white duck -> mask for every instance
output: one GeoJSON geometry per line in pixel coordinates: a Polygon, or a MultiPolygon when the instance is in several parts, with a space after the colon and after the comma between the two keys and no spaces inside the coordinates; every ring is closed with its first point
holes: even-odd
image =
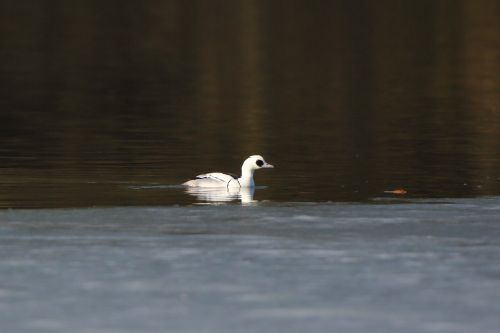
{"type": "Polygon", "coordinates": [[[233,188],[246,187],[254,187],[255,184],[253,178],[254,171],[263,168],[274,168],[274,166],[268,163],[259,155],[252,155],[245,160],[241,169],[241,176],[239,177],[235,175],[217,172],[198,175],[197,177],[182,184],[186,186],[197,187],[210,187],[214,188],[221,187],[233,188]]]}

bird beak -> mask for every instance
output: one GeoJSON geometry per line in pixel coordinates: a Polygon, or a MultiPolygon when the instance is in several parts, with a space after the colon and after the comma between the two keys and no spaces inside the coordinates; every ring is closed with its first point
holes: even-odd
{"type": "Polygon", "coordinates": [[[262,167],[263,168],[274,168],[274,166],[266,162],[262,167]]]}

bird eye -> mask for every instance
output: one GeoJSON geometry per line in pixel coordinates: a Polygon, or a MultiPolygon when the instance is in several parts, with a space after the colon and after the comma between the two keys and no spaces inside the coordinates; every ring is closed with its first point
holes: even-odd
{"type": "Polygon", "coordinates": [[[257,160],[256,162],[257,166],[262,167],[264,164],[265,163],[261,160],[257,160]]]}

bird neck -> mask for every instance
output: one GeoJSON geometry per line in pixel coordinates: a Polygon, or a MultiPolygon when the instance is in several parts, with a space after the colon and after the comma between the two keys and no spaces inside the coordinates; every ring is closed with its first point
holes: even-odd
{"type": "Polygon", "coordinates": [[[241,178],[253,178],[254,170],[250,168],[244,164],[241,169],[241,178]]]}
{"type": "Polygon", "coordinates": [[[252,176],[243,176],[239,178],[238,181],[241,187],[254,187],[254,181],[252,176]]]}
{"type": "Polygon", "coordinates": [[[254,186],[254,182],[253,177],[254,170],[245,167],[245,165],[243,165],[242,168],[242,175],[239,180],[241,186],[246,187],[252,187],[254,186]]]}

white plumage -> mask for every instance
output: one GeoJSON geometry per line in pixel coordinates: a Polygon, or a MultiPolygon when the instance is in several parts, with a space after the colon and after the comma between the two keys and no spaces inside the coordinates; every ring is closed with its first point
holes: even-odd
{"type": "Polygon", "coordinates": [[[182,184],[186,186],[197,187],[225,187],[229,188],[240,187],[254,187],[255,184],[253,178],[254,171],[263,168],[273,168],[274,166],[268,163],[259,155],[252,155],[245,160],[241,168],[242,172],[240,177],[233,175],[224,173],[216,172],[203,174],[196,176],[197,177],[182,184]]]}

